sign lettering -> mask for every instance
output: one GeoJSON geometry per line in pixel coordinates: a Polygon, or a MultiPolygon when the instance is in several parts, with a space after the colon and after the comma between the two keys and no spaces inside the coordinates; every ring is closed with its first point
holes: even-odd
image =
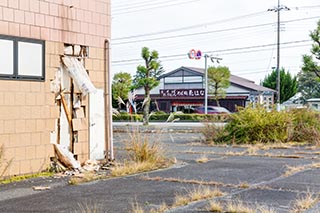
{"type": "Polygon", "coordinates": [[[205,90],[203,89],[161,89],[160,92],[160,96],[163,97],[204,97],[205,93],[205,90]]]}

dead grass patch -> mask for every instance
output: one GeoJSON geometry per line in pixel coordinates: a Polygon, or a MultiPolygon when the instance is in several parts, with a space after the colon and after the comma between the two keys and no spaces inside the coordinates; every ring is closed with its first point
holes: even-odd
{"type": "Polygon", "coordinates": [[[151,209],[149,213],[162,213],[169,209],[168,205],[166,203],[162,203],[160,207],[156,209],[152,208],[154,209],[151,209]]]}
{"type": "Polygon", "coordinates": [[[250,188],[250,187],[249,183],[245,182],[242,182],[239,184],[239,188],[246,189],[246,188],[250,188]]]}
{"type": "Polygon", "coordinates": [[[209,158],[205,155],[203,155],[198,158],[196,160],[197,163],[205,163],[209,161],[209,158]]]}
{"type": "Polygon", "coordinates": [[[320,168],[320,163],[311,163],[313,164],[309,164],[300,166],[291,166],[287,165],[287,169],[283,175],[283,176],[287,177],[299,172],[309,169],[318,168],[320,168]]]}
{"type": "Polygon", "coordinates": [[[96,203],[92,202],[86,202],[82,203],[78,203],[78,207],[75,210],[75,212],[88,213],[97,213],[99,212],[98,207],[98,205],[96,203]]]}
{"type": "Polygon", "coordinates": [[[305,193],[307,194],[300,196],[295,202],[292,211],[296,213],[301,212],[307,210],[316,204],[319,200],[319,196],[317,195],[315,195],[309,192],[305,193]]]}
{"type": "MultiPolygon", "coordinates": [[[[225,194],[218,189],[217,188],[211,189],[213,188],[203,186],[199,186],[194,188],[190,190],[186,190],[186,194],[177,194],[174,199],[174,202],[172,206],[168,206],[166,203],[162,203],[160,207],[156,209],[154,208],[149,211],[149,213],[162,213],[169,209],[181,206],[188,205],[190,202],[197,201],[205,199],[209,199],[211,198],[224,196],[225,194]]],[[[136,202],[132,204],[132,211],[130,212],[137,213],[143,213],[145,212],[143,208],[136,202]]]]}
{"type": "Polygon", "coordinates": [[[229,202],[226,206],[226,212],[233,213],[256,213],[256,209],[250,207],[244,204],[244,203],[240,201],[236,201],[234,202],[229,202]]]}
{"type": "MultiPolygon", "coordinates": [[[[129,139],[125,143],[125,150],[127,151],[129,160],[124,162],[123,164],[119,164],[115,166],[115,167],[111,169],[111,176],[121,176],[144,172],[153,170],[167,167],[173,164],[175,160],[166,158],[166,151],[162,145],[158,140],[153,140],[153,143],[147,136],[143,136],[138,130],[131,132],[129,139]]],[[[157,136],[152,137],[157,139],[157,136]]]]}
{"type": "Polygon", "coordinates": [[[168,182],[172,182],[188,184],[193,184],[205,186],[216,186],[223,187],[242,188],[249,188],[250,186],[248,183],[244,182],[237,185],[235,184],[227,184],[222,182],[212,181],[204,181],[192,179],[191,180],[175,178],[165,178],[157,176],[155,177],[151,177],[143,176],[145,177],[140,177],[140,179],[150,181],[157,181],[168,182]]]}
{"type": "Polygon", "coordinates": [[[93,172],[82,172],[84,173],[80,173],[73,176],[69,178],[69,184],[73,185],[77,185],[83,183],[89,182],[101,179],[106,178],[106,176],[99,175],[93,172]]]}
{"type": "Polygon", "coordinates": [[[135,162],[129,161],[131,162],[125,162],[124,164],[120,165],[116,165],[115,167],[111,168],[111,176],[116,177],[122,176],[139,173],[143,172],[150,171],[162,168],[165,168],[171,165],[171,161],[158,163],[156,162],[135,162]]]}
{"type": "Polygon", "coordinates": [[[219,213],[223,212],[223,205],[219,202],[215,201],[211,201],[210,200],[209,205],[207,208],[208,211],[213,212],[219,213]]]}
{"type": "Polygon", "coordinates": [[[213,189],[209,188],[211,187],[206,187],[201,185],[201,186],[191,189],[193,190],[188,190],[186,194],[184,195],[180,194],[176,195],[174,202],[173,207],[176,207],[186,205],[190,203],[191,202],[200,200],[207,199],[211,198],[224,196],[225,194],[218,189],[217,188],[213,189]]]}
{"type": "Polygon", "coordinates": [[[250,207],[246,205],[241,201],[228,202],[224,205],[219,202],[215,201],[211,201],[209,204],[209,207],[208,205],[207,210],[211,212],[215,212],[220,213],[218,212],[235,213],[257,213],[255,212],[264,213],[275,213],[275,211],[273,209],[261,206],[258,206],[250,207]]]}
{"type": "Polygon", "coordinates": [[[260,157],[279,158],[285,158],[302,159],[300,158],[307,159],[316,159],[313,157],[308,157],[296,155],[277,154],[273,154],[269,152],[262,153],[260,154],[256,152],[260,149],[251,148],[248,148],[247,150],[240,152],[228,151],[224,153],[205,151],[206,152],[200,151],[191,151],[193,150],[185,151],[180,151],[176,153],[196,154],[209,155],[209,154],[213,155],[226,156],[249,156],[260,157]]]}
{"type": "Polygon", "coordinates": [[[206,209],[211,212],[222,213],[220,212],[231,213],[257,213],[255,212],[264,213],[277,213],[271,208],[270,208],[263,206],[257,205],[253,205],[250,207],[242,202],[243,201],[233,201],[224,203],[224,204],[218,201],[210,201],[210,202],[207,208],[206,209]]]}
{"type": "Polygon", "coordinates": [[[136,203],[132,203],[132,208],[131,213],[145,213],[144,209],[142,208],[138,202],[134,202],[136,203]]]}

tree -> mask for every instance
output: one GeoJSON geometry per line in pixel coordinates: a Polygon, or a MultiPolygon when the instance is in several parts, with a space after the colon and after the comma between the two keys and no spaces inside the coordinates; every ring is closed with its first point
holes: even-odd
{"type": "Polygon", "coordinates": [[[317,79],[317,75],[313,72],[301,70],[298,74],[298,93],[299,91],[302,95],[303,100],[306,100],[312,98],[319,98],[320,96],[320,85],[318,80],[317,79]]]}
{"type": "MultiPolygon", "coordinates": [[[[297,93],[297,81],[296,76],[290,76],[292,75],[288,72],[290,71],[285,72],[284,68],[280,69],[280,103],[282,103],[284,102],[293,96],[297,93]]],[[[263,86],[266,87],[276,90],[277,75],[277,71],[273,69],[272,73],[267,75],[264,79],[262,83],[263,86]]]]}
{"type": "Polygon", "coordinates": [[[163,73],[163,69],[158,59],[159,58],[158,53],[158,52],[154,50],[150,52],[149,48],[145,47],[142,48],[141,57],[143,58],[145,65],[139,65],[137,68],[136,74],[133,81],[134,88],[138,88],[143,87],[145,92],[145,94],[143,104],[143,123],[144,125],[148,125],[149,121],[149,117],[150,103],[151,100],[150,95],[150,91],[154,88],[158,86],[160,82],[157,78],[163,73]]]}
{"type": "Polygon", "coordinates": [[[119,98],[122,100],[127,100],[128,98],[128,94],[131,88],[132,82],[132,78],[130,74],[131,73],[121,72],[114,75],[112,83],[112,93],[113,101],[118,103],[118,108],[120,111],[121,107],[121,102],[119,99],[119,98]]]}
{"type": "Polygon", "coordinates": [[[320,60],[320,19],[317,24],[317,28],[313,31],[310,32],[310,36],[313,42],[311,50],[311,55],[303,55],[303,63],[302,70],[306,72],[314,72],[318,79],[319,77],[320,79],[320,67],[318,63],[320,60]]]}
{"type": "Polygon", "coordinates": [[[225,89],[229,87],[230,83],[229,78],[230,80],[230,72],[228,67],[222,66],[214,67],[214,66],[208,68],[208,84],[209,92],[212,93],[217,104],[217,106],[220,106],[219,102],[219,98],[224,98],[226,94],[226,93],[225,89]]]}

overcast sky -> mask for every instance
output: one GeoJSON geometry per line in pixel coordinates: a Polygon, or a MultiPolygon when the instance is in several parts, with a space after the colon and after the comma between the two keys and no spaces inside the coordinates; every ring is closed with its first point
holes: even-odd
{"type": "MultiPolygon", "coordinates": [[[[271,73],[272,67],[276,67],[277,50],[276,45],[277,13],[266,10],[277,7],[277,0],[227,0],[223,1],[213,0],[120,0],[112,0],[112,39],[111,70],[113,74],[123,71],[135,74],[137,65],[144,63],[140,60],[141,48],[145,46],[158,51],[165,71],[169,72],[182,66],[205,68],[204,58],[197,60],[188,60],[187,53],[192,49],[199,50],[213,56],[221,57],[220,65],[229,67],[232,74],[252,80],[259,84],[267,74],[271,73]]],[[[310,30],[316,29],[316,24],[320,17],[320,0],[281,0],[280,4],[289,7],[289,11],[281,10],[281,32],[280,41],[281,45],[280,54],[280,65],[294,75],[298,73],[302,64],[302,55],[308,53],[311,47],[311,41],[309,36],[310,30]]],[[[210,61],[209,66],[218,64],[210,61]]]]}

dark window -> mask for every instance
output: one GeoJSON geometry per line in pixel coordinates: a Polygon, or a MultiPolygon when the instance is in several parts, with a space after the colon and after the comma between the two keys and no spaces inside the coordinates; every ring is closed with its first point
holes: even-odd
{"type": "Polygon", "coordinates": [[[167,110],[167,103],[165,102],[161,102],[160,105],[160,110],[165,111],[167,110]]]}
{"type": "Polygon", "coordinates": [[[23,80],[36,80],[41,81],[45,80],[45,48],[44,41],[40,40],[30,39],[17,37],[7,36],[0,35],[0,55],[1,59],[0,64],[0,79],[23,80]]]}

